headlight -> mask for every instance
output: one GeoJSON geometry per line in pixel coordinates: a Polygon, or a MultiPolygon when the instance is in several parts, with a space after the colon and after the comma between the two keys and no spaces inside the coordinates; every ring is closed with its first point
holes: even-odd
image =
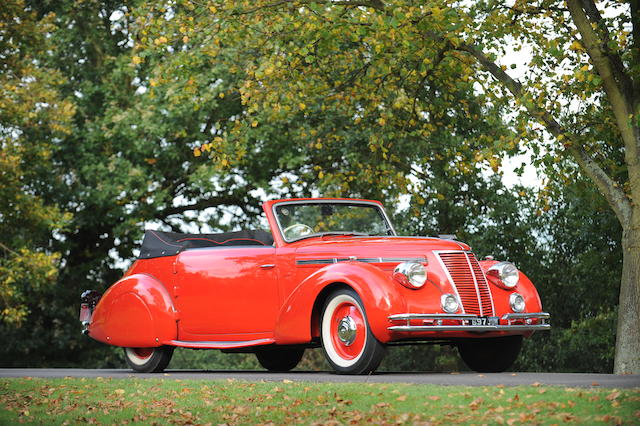
{"type": "Polygon", "coordinates": [[[427,273],[425,268],[422,264],[414,262],[404,262],[397,265],[392,276],[403,285],[412,289],[419,289],[424,285],[427,279],[427,273]]]}
{"type": "Polygon", "coordinates": [[[499,262],[490,267],[487,271],[487,275],[491,278],[495,278],[490,280],[495,284],[506,289],[512,289],[518,284],[519,278],[519,272],[515,265],[509,262],[499,262]]]}
{"type": "Polygon", "coordinates": [[[509,300],[511,308],[514,312],[519,313],[523,312],[525,309],[525,301],[523,297],[523,296],[518,293],[512,293],[510,296],[509,300]]]}
{"type": "Polygon", "coordinates": [[[441,306],[443,311],[447,313],[451,313],[452,314],[458,312],[460,306],[457,298],[452,294],[443,294],[441,297],[441,306]]]}

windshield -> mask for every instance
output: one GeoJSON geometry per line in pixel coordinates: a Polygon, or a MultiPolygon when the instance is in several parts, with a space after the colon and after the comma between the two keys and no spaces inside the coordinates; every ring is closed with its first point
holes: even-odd
{"type": "Polygon", "coordinates": [[[315,236],[328,235],[394,235],[392,228],[388,223],[380,207],[374,204],[337,202],[305,202],[276,205],[275,214],[285,240],[289,242],[296,240],[315,236]]]}

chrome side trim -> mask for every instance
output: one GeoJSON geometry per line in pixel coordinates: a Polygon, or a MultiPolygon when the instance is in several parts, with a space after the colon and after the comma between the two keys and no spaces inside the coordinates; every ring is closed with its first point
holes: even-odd
{"type": "Polygon", "coordinates": [[[320,265],[331,264],[346,261],[356,261],[366,263],[395,263],[408,262],[429,263],[425,257],[403,258],[385,258],[381,257],[373,258],[358,258],[354,256],[342,258],[330,258],[310,259],[296,260],[296,265],[320,265]]]}
{"type": "Polygon", "coordinates": [[[275,339],[271,338],[264,338],[260,339],[245,341],[188,341],[170,340],[162,343],[162,344],[180,347],[200,349],[226,349],[247,347],[263,345],[275,343],[275,339]]]}
{"type": "Polygon", "coordinates": [[[480,326],[464,325],[420,326],[393,326],[387,328],[391,331],[408,332],[440,331],[468,331],[477,332],[500,331],[524,331],[547,330],[551,328],[551,324],[537,324],[533,325],[499,325],[495,326],[485,325],[480,326]]]}

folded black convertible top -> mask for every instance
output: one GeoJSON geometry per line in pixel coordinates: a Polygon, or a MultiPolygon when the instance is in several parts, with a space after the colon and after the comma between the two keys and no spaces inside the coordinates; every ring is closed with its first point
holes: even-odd
{"type": "Polygon", "coordinates": [[[261,230],[246,230],[234,232],[211,234],[191,234],[146,230],[144,237],[139,258],[145,259],[175,255],[188,248],[230,246],[260,245],[261,246],[272,246],[274,242],[271,233],[261,230]]]}

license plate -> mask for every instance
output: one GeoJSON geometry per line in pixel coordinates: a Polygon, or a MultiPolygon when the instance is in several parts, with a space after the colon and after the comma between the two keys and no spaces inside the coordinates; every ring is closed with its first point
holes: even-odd
{"type": "Polygon", "coordinates": [[[484,316],[482,317],[472,318],[470,321],[472,326],[498,325],[499,321],[499,317],[490,317],[484,316]]]}
{"type": "Polygon", "coordinates": [[[91,311],[88,304],[84,303],[82,303],[80,309],[79,320],[82,322],[89,322],[91,317],[91,311]]]}

